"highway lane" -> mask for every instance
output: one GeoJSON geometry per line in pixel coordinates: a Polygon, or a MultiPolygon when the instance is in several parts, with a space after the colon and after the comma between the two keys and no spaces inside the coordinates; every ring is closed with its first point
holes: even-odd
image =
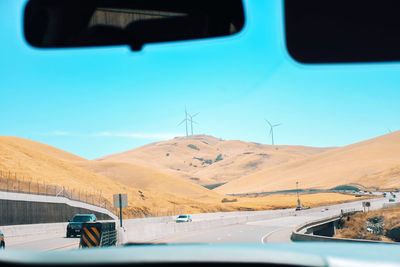
{"type": "MultiPolygon", "coordinates": [[[[151,241],[171,243],[262,243],[273,242],[290,242],[290,234],[294,228],[303,223],[332,216],[339,214],[341,209],[353,209],[362,210],[361,201],[341,204],[294,212],[294,209],[287,210],[276,210],[249,212],[225,212],[193,215],[193,220],[198,221],[215,220],[221,218],[228,218],[244,216],[248,218],[254,216],[263,215],[265,219],[251,220],[247,223],[237,224],[197,231],[177,233],[170,237],[151,241]]],[[[78,248],[79,242],[79,238],[65,238],[65,233],[57,234],[21,237],[15,238],[6,238],[7,249],[25,249],[41,251],[71,249],[78,248]]],[[[385,199],[375,199],[371,200],[371,209],[376,209],[381,208],[383,203],[389,203],[387,198],[385,199]]],[[[169,218],[171,224],[172,218],[169,218]]],[[[150,218],[155,220],[158,218],[150,218]]]]}
{"type": "Polygon", "coordinates": [[[78,248],[79,246],[79,238],[66,238],[64,234],[54,234],[47,236],[28,236],[23,238],[6,238],[6,249],[25,250],[43,251],[60,250],[64,250],[78,248]]]}
{"type": "Polygon", "coordinates": [[[290,235],[292,231],[297,225],[316,219],[316,217],[310,216],[285,216],[285,217],[260,221],[224,226],[212,229],[203,230],[194,232],[178,233],[172,237],[163,239],[155,240],[155,242],[168,243],[207,243],[211,244],[218,243],[254,243],[277,242],[290,242],[290,235]]]}
{"type": "MultiPolygon", "coordinates": [[[[6,249],[19,250],[47,251],[58,250],[64,250],[79,249],[80,237],[70,238],[66,238],[66,223],[65,228],[57,229],[57,232],[47,232],[43,231],[46,224],[41,224],[41,231],[36,233],[31,233],[27,235],[13,236],[5,236],[6,244],[6,249]]],[[[108,222],[106,221],[97,221],[100,222],[108,222]]]]}
{"type": "MultiPolygon", "coordinates": [[[[319,207],[295,212],[291,214],[286,214],[281,210],[269,211],[277,215],[273,218],[239,224],[231,225],[205,230],[178,234],[171,237],[157,240],[154,242],[177,243],[229,243],[261,243],[284,242],[290,242],[290,236],[294,228],[304,223],[333,216],[340,214],[341,210],[362,210],[362,201],[346,203],[336,205],[319,207]]],[[[371,202],[371,210],[382,208],[384,203],[389,203],[388,198],[367,200],[371,202]]]]}

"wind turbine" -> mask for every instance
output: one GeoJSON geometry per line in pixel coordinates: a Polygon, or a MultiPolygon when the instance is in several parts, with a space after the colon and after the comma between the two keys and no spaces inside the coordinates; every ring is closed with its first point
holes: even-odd
{"type": "Polygon", "coordinates": [[[179,126],[183,124],[184,123],[185,123],[186,135],[187,138],[188,136],[188,115],[189,115],[185,106],[185,119],[181,121],[178,125],[179,126]]]}
{"type": "Polygon", "coordinates": [[[193,135],[193,123],[198,124],[192,119],[200,113],[193,114],[195,115],[189,115],[191,114],[187,113],[188,114],[191,128],[191,135],[193,135]]]}
{"type": "Polygon", "coordinates": [[[270,133],[272,140],[272,145],[274,145],[274,130],[273,132],[274,127],[276,127],[281,125],[281,123],[277,124],[274,124],[274,125],[270,123],[267,119],[265,119],[268,124],[270,127],[270,133]]]}

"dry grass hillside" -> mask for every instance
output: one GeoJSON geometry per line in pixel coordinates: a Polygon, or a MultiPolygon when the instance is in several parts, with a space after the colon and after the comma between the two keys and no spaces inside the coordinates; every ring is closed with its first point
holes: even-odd
{"type": "MultiPolygon", "coordinates": [[[[66,187],[70,190],[79,190],[80,192],[97,193],[101,192],[102,196],[110,200],[115,193],[128,193],[129,207],[125,212],[129,217],[149,215],[170,215],[180,213],[191,213],[221,211],[274,209],[292,207],[296,206],[295,195],[275,195],[253,198],[233,198],[224,196],[200,186],[170,172],[165,172],[145,164],[104,161],[90,161],[47,145],[24,139],[13,137],[0,137],[0,171],[16,173],[18,178],[24,177],[24,181],[31,181],[35,183],[51,184],[66,187]]],[[[355,200],[353,196],[337,194],[315,194],[302,196],[305,202],[313,206],[355,200]]]]}
{"type": "Polygon", "coordinates": [[[159,192],[162,192],[174,195],[207,202],[210,202],[221,199],[221,195],[196,184],[194,184],[181,178],[168,173],[164,173],[158,170],[152,169],[148,167],[130,163],[109,162],[89,161],[77,163],[78,165],[92,171],[97,174],[102,175],[127,186],[132,187],[159,192]]]}
{"type": "Polygon", "coordinates": [[[393,207],[390,208],[367,212],[368,213],[358,213],[350,217],[348,221],[344,221],[343,228],[336,231],[336,237],[342,238],[361,239],[375,240],[379,241],[392,242],[400,242],[400,207],[393,207]],[[380,228],[373,225],[374,219],[382,220],[381,230],[380,228]],[[368,231],[368,226],[372,228],[368,231]],[[371,231],[373,229],[376,231],[371,231]]]}
{"type": "Polygon", "coordinates": [[[321,153],[328,150],[324,148],[317,148],[298,146],[273,146],[233,140],[222,140],[211,136],[201,135],[187,137],[179,137],[166,141],[154,143],[132,150],[98,159],[102,162],[119,162],[151,166],[153,168],[189,179],[190,181],[204,185],[210,184],[225,183],[270,167],[305,158],[309,156],[321,153]]]}
{"type": "Polygon", "coordinates": [[[328,189],[339,185],[352,184],[357,184],[365,187],[386,188],[395,188],[400,187],[400,131],[351,145],[331,150],[302,159],[290,162],[266,169],[230,182],[216,189],[216,191],[224,194],[230,193],[265,192],[272,191],[294,189],[298,180],[301,188],[317,188],[328,189]]]}
{"type": "Polygon", "coordinates": [[[132,214],[155,214],[170,211],[181,206],[190,206],[192,211],[218,210],[221,198],[218,194],[202,187],[155,171],[138,166],[122,166],[117,175],[113,167],[106,170],[99,164],[84,159],[58,149],[29,140],[12,137],[0,137],[0,171],[16,173],[21,177],[30,178],[35,182],[58,185],[95,194],[101,191],[102,195],[111,200],[113,194],[121,192],[129,193],[129,200],[132,214]],[[127,177],[137,182],[128,182],[123,180],[123,172],[130,172],[135,174],[127,177]],[[122,177],[120,182],[115,180],[115,176],[122,177]],[[161,190],[162,186],[168,190],[161,190]],[[139,175],[142,180],[138,182],[139,175]],[[149,180],[146,185],[145,179],[149,180]],[[113,173],[110,178],[109,173],[113,173]]]}
{"type": "MultiPolygon", "coordinates": [[[[272,194],[267,196],[257,197],[225,197],[228,199],[237,199],[238,201],[235,207],[240,210],[265,210],[274,209],[295,208],[297,204],[297,198],[296,194],[272,194]]],[[[357,201],[372,198],[368,196],[362,197],[356,197],[352,195],[336,193],[309,193],[305,194],[300,194],[301,204],[308,207],[314,207],[348,202],[353,201],[357,201]]]]}

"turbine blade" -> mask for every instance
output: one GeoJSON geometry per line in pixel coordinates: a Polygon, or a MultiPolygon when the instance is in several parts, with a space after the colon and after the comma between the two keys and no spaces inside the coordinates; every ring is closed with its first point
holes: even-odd
{"type": "Polygon", "coordinates": [[[198,115],[200,112],[199,112],[195,114],[190,116],[192,118],[198,115]]]}
{"type": "Polygon", "coordinates": [[[272,126],[275,127],[282,125],[280,122],[279,124],[276,124],[272,126]]]}
{"type": "Polygon", "coordinates": [[[270,125],[268,126],[273,127],[271,123],[266,119],[264,120],[270,125]]]}
{"type": "Polygon", "coordinates": [[[183,124],[187,119],[185,119],[181,121],[177,126],[179,126],[183,124]]]}

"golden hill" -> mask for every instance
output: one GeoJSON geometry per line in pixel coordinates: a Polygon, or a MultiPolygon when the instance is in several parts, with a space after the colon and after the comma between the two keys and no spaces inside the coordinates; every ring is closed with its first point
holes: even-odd
{"type": "Polygon", "coordinates": [[[221,198],[218,194],[203,187],[158,171],[152,170],[148,168],[129,164],[93,162],[44,144],[16,137],[0,137],[0,171],[16,173],[25,179],[30,179],[35,183],[53,184],[84,192],[96,194],[101,191],[102,195],[111,200],[113,194],[122,192],[128,193],[132,213],[139,214],[157,214],[175,209],[182,206],[192,207],[192,211],[218,210],[221,198]]]}
{"type": "Polygon", "coordinates": [[[352,184],[357,184],[365,187],[392,188],[400,187],[400,131],[351,145],[331,150],[299,160],[266,169],[230,182],[216,189],[217,192],[224,193],[233,193],[262,192],[294,189],[296,181],[299,181],[301,188],[321,188],[328,189],[339,185],[352,184]]]}
{"type": "MultiPolygon", "coordinates": [[[[242,210],[257,210],[294,207],[296,203],[294,195],[277,195],[255,198],[227,198],[214,191],[209,190],[201,186],[186,180],[182,177],[173,175],[173,173],[154,168],[145,164],[104,161],[90,161],[47,145],[25,139],[13,137],[0,137],[0,171],[16,173],[19,180],[23,176],[25,181],[32,181],[32,183],[43,183],[66,187],[71,190],[96,194],[100,192],[103,197],[110,201],[114,193],[128,193],[129,207],[124,213],[130,217],[149,215],[171,215],[181,213],[191,213],[242,210]]],[[[303,197],[311,206],[355,200],[351,195],[329,194],[315,194],[303,197]]],[[[0,183],[5,181],[1,179],[0,183]]]]}
{"type": "Polygon", "coordinates": [[[215,192],[198,185],[185,180],[168,173],[164,173],[158,170],[132,163],[106,162],[92,161],[79,162],[78,165],[94,172],[95,173],[108,177],[126,186],[138,188],[151,191],[167,193],[172,195],[208,202],[212,202],[216,200],[220,200],[222,196],[215,192]]]}
{"type": "Polygon", "coordinates": [[[326,148],[317,148],[298,146],[273,146],[234,140],[222,140],[211,136],[199,135],[186,137],[177,137],[171,140],[154,143],[125,152],[104,157],[98,160],[101,162],[119,162],[151,167],[161,171],[185,178],[193,182],[204,185],[211,184],[224,183],[258,171],[270,167],[300,159],[329,150],[326,148]]]}

